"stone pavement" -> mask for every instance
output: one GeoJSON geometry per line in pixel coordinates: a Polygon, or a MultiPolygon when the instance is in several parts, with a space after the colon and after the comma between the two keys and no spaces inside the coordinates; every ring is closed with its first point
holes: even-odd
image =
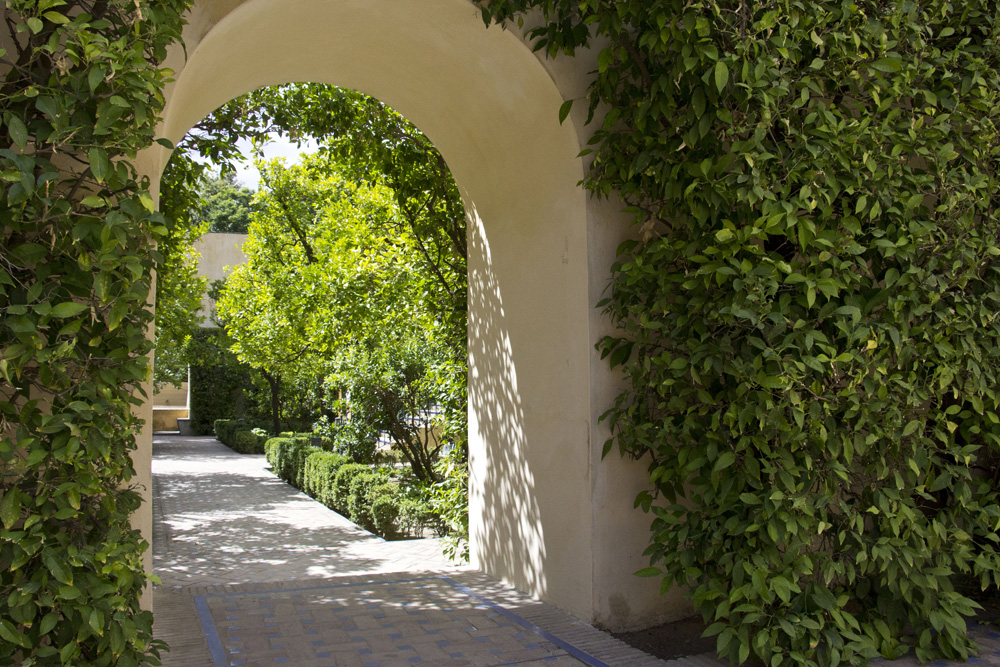
{"type": "MultiPolygon", "coordinates": [[[[527,597],[472,569],[451,564],[442,555],[438,540],[387,542],[363,530],[271,475],[263,456],[238,455],[214,439],[159,435],[153,441],[154,570],[163,582],[154,588],[155,635],[172,647],[163,662],[165,667],[258,667],[282,664],[300,667],[390,667],[420,664],[447,667],[521,665],[616,667],[725,667],[710,654],[663,662],[636,650],[552,606],[527,597]]],[[[983,650],[970,663],[1000,666],[1000,633],[996,627],[974,625],[970,631],[983,650]]],[[[877,661],[887,667],[914,667],[919,663],[909,658],[891,662],[877,661]]],[[[930,662],[935,667],[960,663],[930,662]]]]}
{"type": "Polygon", "coordinates": [[[167,667],[253,667],[282,664],[304,667],[390,667],[419,664],[449,667],[501,665],[616,666],[693,665],[697,663],[658,660],[634,649],[550,605],[529,598],[470,568],[452,565],[442,556],[438,540],[387,542],[364,531],[271,475],[263,456],[239,455],[213,439],[157,435],[153,441],[154,571],[163,583],[154,588],[155,635],[172,647],[162,662],[167,667]]]}

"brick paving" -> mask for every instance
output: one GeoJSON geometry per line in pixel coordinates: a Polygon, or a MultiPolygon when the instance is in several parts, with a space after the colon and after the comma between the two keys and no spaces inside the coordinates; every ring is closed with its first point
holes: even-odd
{"type": "MultiPolygon", "coordinates": [[[[154,570],[163,582],[154,588],[155,634],[172,648],[163,661],[164,667],[260,667],[284,664],[301,667],[408,667],[415,664],[448,667],[482,667],[498,665],[624,667],[726,667],[710,654],[665,661],[646,655],[558,609],[513,590],[483,574],[445,560],[437,540],[387,542],[367,532],[277,479],[268,469],[263,456],[238,455],[214,439],[156,435],[153,445],[154,537],[154,570]]],[[[1000,627],[973,624],[969,631],[982,650],[969,664],[1000,665],[1000,627]]],[[[914,658],[871,663],[895,667],[917,667],[914,658]]],[[[934,661],[932,667],[946,667],[962,663],[934,661]]]]}
{"type": "Polygon", "coordinates": [[[387,542],[363,530],[274,477],[262,456],[238,455],[214,439],[156,435],[153,445],[154,571],[162,582],[154,588],[155,634],[172,648],[162,661],[165,667],[256,667],[283,664],[305,667],[390,667],[420,664],[447,667],[519,665],[640,667],[671,664],[646,655],[550,605],[531,599],[468,567],[451,564],[442,554],[438,539],[387,542]]]}

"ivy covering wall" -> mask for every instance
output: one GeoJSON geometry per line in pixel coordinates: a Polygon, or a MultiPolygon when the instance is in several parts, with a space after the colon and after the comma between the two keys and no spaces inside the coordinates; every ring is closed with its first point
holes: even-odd
{"type": "Polygon", "coordinates": [[[975,611],[970,592],[996,589],[1000,581],[998,484],[1000,329],[999,221],[1000,19],[994,0],[751,2],[682,0],[494,0],[480,3],[486,22],[531,19],[533,44],[555,58],[593,42],[600,55],[587,102],[595,119],[587,186],[600,195],[618,192],[635,218],[634,240],[622,245],[603,307],[622,333],[600,341],[601,350],[629,384],[606,415],[621,453],[650,460],[650,489],[636,503],[654,515],[646,576],[661,576],[663,588],[683,586],[718,638],[718,652],[736,662],[754,658],[768,665],[856,665],[877,654],[964,657],[969,648],[963,616],[975,611]]]}
{"type": "Polygon", "coordinates": [[[158,257],[152,245],[166,230],[146,186],[132,165],[137,152],[153,142],[167,72],[158,67],[168,45],[179,38],[184,0],[9,0],[4,3],[0,56],[0,174],[4,186],[0,209],[0,665],[153,665],[161,644],[151,638],[152,614],[140,610],[139,599],[146,582],[141,555],[148,545],[129,524],[129,515],[140,505],[130,455],[142,424],[131,411],[144,400],[139,389],[148,376],[151,274],[158,257]]]}

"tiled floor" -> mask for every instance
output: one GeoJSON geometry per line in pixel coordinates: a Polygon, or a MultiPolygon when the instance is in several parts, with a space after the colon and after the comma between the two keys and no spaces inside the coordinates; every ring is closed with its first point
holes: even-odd
{"type": "Polygon", "coordinates": [[[237,455],[213,439],[158,435],[154,440],[154,570],[163,582],[154,590],[155,634],[172,646],[163,663],[167,667],[254,667],[283,664],[305,667],[392,667],[418,664],[451,667],[506,665],[649,666],[669,664],[643,654],[557,609],[523,595],[467,567],[454,566],[445,559],[436,540],[386,542],[368,533],[273,477],[262,457],[237,455]]]}

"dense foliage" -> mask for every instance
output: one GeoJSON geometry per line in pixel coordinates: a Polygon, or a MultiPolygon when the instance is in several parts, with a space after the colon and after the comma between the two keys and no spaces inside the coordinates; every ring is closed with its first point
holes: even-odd
{"type": "Polygon", "coordinates": [[[202,204],[195,213],[197,219],[207,225],[207,231],[211,233],[247,233],[250,222],[250,215],[254,191],[238,184],[234,173],[229,172],[224,175],[215,176],[211,175],[205,176],[199,184],[198,193],[202,199],[202,204]]]}
{"type": "Polygon", "coordinates": [[[621,247],[605,309],[622,331],[599,346],[630,382],[607,416],[623,453],[649,458],[652,486],[636,503],[655,514],[647,575],[663,575],[663,586],[682,585],[716,632],[720,654],[741,662],[752,655],[769,664],[855,664],[879,653],[893,657],[913,647],[918,657],[968,655],[964,617],[976,606],[954,586],[964,580],[995,591],[1000,578],[997,493],[1000,420],[998,416],[1000,140],[1000,19],[995,1],[744,2],[497,0],[481,3],[487,22],[541,9],[532,38],[553,56],[598,38],[598,68],[589,90],[591,112],[598,114],[587,186],[598,193],[618,192],[636,218],[636,238],[621,247]]]}
{"type": "Polygon", "coordinates": [[[168,73],[159,67],[168,45],[179,38],[186,1],[98,0],[7,0],[0,42],[0,172],[5,192],[0,203],[0,564],[0,665],[135,665],[155,662],[160,644],[151,638],[152,615],[140,610],[139,599],[147,581],[141,557],[148,545],[129,524],[129,515],[140,506],[130,456],[142,423],[131,413],[149,373],[147,329],[153,264],[160,256],[150,248],[167,231],[149,192],[133,165],[137,152],[152,144],[168,73]]]}
{"type": "MultiPolygon", "coordinates": [[[[440,303],[426,298],[439,284],[439,274],[426,271],[426,241],[405,222],[392,188],[344,179],[339,162],[322,155],[303,159],[302,164],[288,169],[279,164],[261,165],[263,187],[252,220],[249,239],[243,248],[249,258],[229,278],[217,307],[239,358],[276,381],[288,376],[326,378],[326,384],[343,395],[336,408],[352,422],[373,433],[387,431],[419,479],[434,479],[436,455],[443,445],[441,412],[453,412],[464,397],[464,359],[459,358],[452,324],[442,323],[440,303]]],[[[464,295],[466,278],[450,269],[454,289],[464,295]]],[[[278,391],[274,391],[273,418],[277,425],[281,407],[278,391]]],[[[449,312],[448,319],[464,324],[464,318],[449,312]]],[[[455,265],[464,266],[462,258],[446,256],[455,265]]],[[[424,221],[424,214],[413,214],[413,220],[424,221]]],[[[451,428],[451,440],[460,439],[451,428]]],[[[457,344],[464,351],[464,339],[457,344]]]]}

